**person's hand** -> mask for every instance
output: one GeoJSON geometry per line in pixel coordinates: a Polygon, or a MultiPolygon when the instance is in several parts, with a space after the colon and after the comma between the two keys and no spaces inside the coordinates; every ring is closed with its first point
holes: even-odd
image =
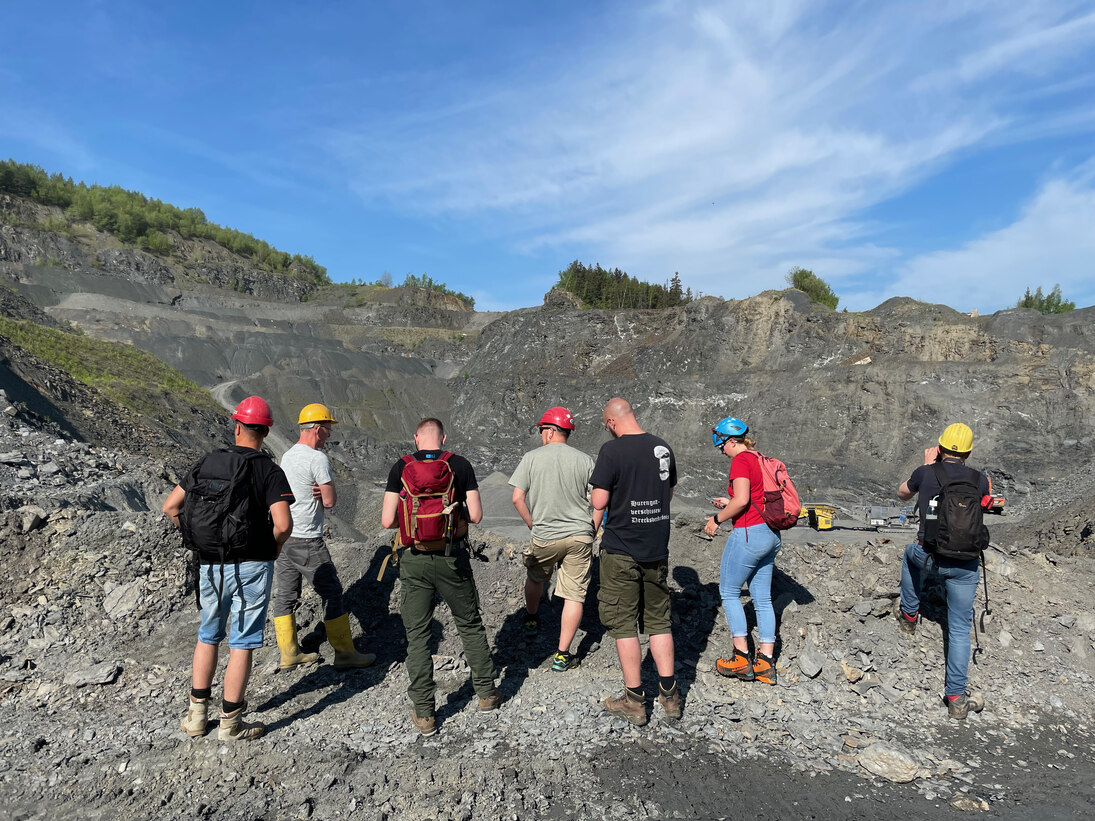
{"type": "Polygon", "coordinates": [[[317,482],[313,482],[311,494],[313,498],[322,500],[322,493],[320,487],[317,482]]]}
{"type": "Polygon", "coordinates": [[[935,445],[924,450],[924,465],[931,465],[938,461],[939,461],[940,453],[939,446],[935,445]]]}
{"type": "Polygon", "coordinates": [[[713,537],[719,532],[719,525],[714,516],[710,516],[706,521],[704,527],[704,532],[709,536],[713,537]]]}
{"type": "Polygon", "coordinates": [[[711,499],[711,504],[716,508],[720,510],[724,508],[729,504],[730,500],[728,497],[715,497],[711,499]]]}

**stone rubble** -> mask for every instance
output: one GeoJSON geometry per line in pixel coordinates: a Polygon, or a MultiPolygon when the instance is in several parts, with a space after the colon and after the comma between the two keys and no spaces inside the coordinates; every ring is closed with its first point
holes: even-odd
{"type": "MultiPolygon", "coordinates": [[[[1062,557],[995,542],[987,556],[991,616],[970,676],[988,706],[962,724],[948,720],[942,704],[942,588],[927,589],[916,635],[902,636],[892,619],[903,545],[876,533],[789,531],[778,559],[773,595],[780,621],[775,688],[718,677],[714,663],[731,645],[717,590],[721,543],[701,540],[702,511],[680,511],[670,547],[678,678],[686,702],[682,721],[669,722],[651,697],[651,723],[640,729],[605,714],[602,699],[620,689],[619,663],[590,603],[575,643],[583,664],[564,675],[549,670],[560,615],[557,603],[545,602],[539,638],[523,637],[520,545],[479,529],[474,565],[487,627],[501,670],[502,709],[489,715],[476,712],[460,645],[446,607],[437,610],[438,736],[421,740],[409,720],[397,573],[375,580],[390,538],[382,530],[366,542],[332,538],[359,647],[378,654],[376,667],[338,674],[327,664],[281,673],[271,626],[248,692],[251,715],[267,723],[269,736],[246,749],[218,744],[215,733],[191,741],[179,733],[197,621],[182,540],[158,510],[173,481],[171,470],[147,457],[59,438],[28,423],[17,409],[0,420],[0,782],[13,818],[65,817],[91,806],[118,817],[327,817],[352,812],[365,818],[535,818],[562,808],[578,817],[661,817],[678,797],[639,789],[610,798],[576,778],[626,750],[664,762],[721,762],[727,768],[772,767],[807,777],[825,773],[863,784],[858,796],[904,784],[924,801],[971,812],[1018,802],[1007,773],[1032,737],[1061,748],[1039,766],[1065,770],[1092,759],[1095,562],[1088,556],[1062,557]]],[[[309,589],[297,614],[303,648],[329,657],[318,600],[309,589]]],[[[647,693],[657,692],[649,660],[644,668],[647,693]]]]}

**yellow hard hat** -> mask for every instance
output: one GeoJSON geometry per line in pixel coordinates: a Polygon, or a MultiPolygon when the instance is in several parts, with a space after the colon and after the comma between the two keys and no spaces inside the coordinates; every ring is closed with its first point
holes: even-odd
{"type": "Polygon", "coordinates": [[[299,414],[298,424],[317,423],[324,423],[337,424],[336,420],[334,420],[329,409],[325,405],[318,403],[313,403],[304,407],[299,414]]]}
{"type": "Polygon", "coordinates": [[[968,426],[962,423],[954,423],[947,427],[938,440],[940,446],[947,450],[958,453],[968,453],[972,451],[973,443],[973,432],[968,426]]]}

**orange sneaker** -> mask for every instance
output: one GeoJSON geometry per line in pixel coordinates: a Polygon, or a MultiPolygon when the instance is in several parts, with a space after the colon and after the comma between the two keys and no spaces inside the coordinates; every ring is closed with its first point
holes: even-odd
{"type": "Polygon", "coordinates": [[[755,678],[753,666],[747,656],[735,647],[733,656],[729,659],[718,659],[716,663],[716,671],[723,676],[752,682],[755,678]]]}
{"type": "Polygon", "coordinates": [[[757,652],[752,664],[756,682],[775,686],[777,683],[777,674],[772,657],[757,652]]]}

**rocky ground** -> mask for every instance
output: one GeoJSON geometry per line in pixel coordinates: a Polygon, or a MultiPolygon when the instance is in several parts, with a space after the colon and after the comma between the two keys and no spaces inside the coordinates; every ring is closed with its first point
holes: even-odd
{"type": "MultiPolygon", "coordinates": [[[[786,535],[773,592],[780,621],[776,688],[721,679],[713,666],[730,642],[718,595],[719,543],[701,539],[702,510],[680,503],[671,547],[678,676],[686,702],[684,719],[671,723],[654,704],[649,726],[637,729],[604,713],[601,701],[621,687],[617,660],[590,607],[577,640],[582,666],[563,675],[549,671],[559,607],[546,603],[539,639],[523,637],[520,548],[504,527],[475,530],[477,580],[506,700],[497,713],[479,715],[449,614],[438,607],[436,660],[440,734],[422,740],[409,722],[396,572],[376,580],[388,541],[374,520],[364,541],[335,533],[331,546],[345,585],[359,647],[378,653],[375,667],[339,674],[326,664],[281,674],[271,628],[248,692],[252,715],[268,723],[268,735],[251,744],[219,744],[215,731],[192,741],[179,732],[197,620],[179,536],[157,511],[175,476],[162,461],[70,440],[0,397],[0,818],[285,818],[446,819],[505,818],[942,817],[971,811],[1002,818],[1071,818],[1089,814],[1095,805],[1092,696],[1095,667],[1092,558],[1031,550],[1031,533],[1012,524],[987,555],[990,609],[970,676],[989,704],[965,723],[949,721],[942,706],[941,590],[930,591],[916,638],[901,637],[891,621],[904,537],[865,530],[851,519],[826,534],[799,527],[786,535]]],[[[307,593],[298,615],[306,647],[330,656],[315,595],[307,593]]],[[[647,691],[657,687],[647,661],[647,691]]]]}

